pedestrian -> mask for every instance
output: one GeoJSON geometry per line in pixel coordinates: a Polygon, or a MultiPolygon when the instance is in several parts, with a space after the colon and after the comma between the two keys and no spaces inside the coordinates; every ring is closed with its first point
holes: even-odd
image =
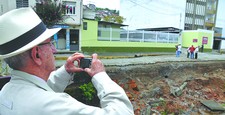
{"type": "Polygon", "coordinates": [[[195,59],[199,58],[198,57],[199,46],[198,45],[195,49],[194,54],[195,52],[194,56],[195,54],[195,59]]]}
{"type": "Polygon", "coordinates": [[[97,54],[92,54],[92,62],[90,68],[79,68],[80,59],[85,57],[80,53],[75,53],[69,57],[64,65],[58,69],[55,69],[55,61],[53,53],[57,52],[51,41],[51,37],[61,29],[58,28],[47,29],[35,12],[34,12],[32,8],[20,8],[8,12],[0,16],[0,33],[1,37],[0,42],[0,59],[4,59],[7,64],[13,69],[11,73],[11,80],[5,85],[3,87],[0,94],[0,115],[134,115],[132,105],[123,89],[108,77],[103,64],[98,58],[97,54]],[[63,92],[67,85],[71,83],[73,78],[73,74],[82,71],[86,72],[91,76],[93,84],[97,91],[97,94],[100,100],[101,107],[90,106],[80,102],[63,92]],[[73,64],[77,61],[77,65],[73,64]]]}
{"type": "Polygon", "coordinates": [[[191,46],[187,48],[187,58],[190,58],[190,48],[191,46]]]}
{"type": "Polygon", "coordinates": [[[181,44],[177,44],[179,45],[176,45],[176,57],[180,57],[181,51],[181,47],[182,49],[181,44]]]}
{"type": "Polygon", "coordinates": [[[194,59],[194,55],[195,47],[193,45],[189,48],[190,52],[190,58],[193,59],[194,59]]]}

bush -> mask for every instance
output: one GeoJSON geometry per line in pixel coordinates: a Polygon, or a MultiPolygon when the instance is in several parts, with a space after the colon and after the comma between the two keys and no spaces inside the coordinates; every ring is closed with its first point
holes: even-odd
{"type": "Polygon", "coordinates": [[[94,98],[94,96],[96,93],[96,91],[92,83],[90,82],[86,84],[80,86],[79,89],[81,89],[82,93],[83,97],[84,95],[85,100],[90,101],[94,98]]]}

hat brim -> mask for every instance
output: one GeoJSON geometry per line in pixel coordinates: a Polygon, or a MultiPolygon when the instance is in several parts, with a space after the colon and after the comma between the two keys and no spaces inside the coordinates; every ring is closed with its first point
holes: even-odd
{"type": "MultiPolygon", "coordinates": [[[[16,50],[8,54],[2,55],[0,55],[0,59],[2,59],[6,58],[11,57],[24,52],[43,42],[55,34],[60,30],[62,29],[60,28],[53,28],[51,29],[47,29],[38,37],[31,42],[24,46],[19,49],[16,50]]],[[[12,45],[11,47],[13,47],[12,45]]]]}

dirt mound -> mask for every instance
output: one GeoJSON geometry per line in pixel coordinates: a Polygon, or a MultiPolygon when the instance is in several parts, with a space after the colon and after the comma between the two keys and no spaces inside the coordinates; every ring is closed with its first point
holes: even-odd
{"type": "Polygon", "coordinates": [[[117,83],[126,91],[127,95],[133,104],[135,111],[135,115],[140,115],[142,114],[147,115],[155,113],[162,114],[220,114],[224,111],[213,111],[206,107],[200,102],[203,100],[212,100],[220,104],[225,105],[225,72],[224,63],[220,62],[187,63],[186,62],[180,63],[174,62],[172,63],[161,63],[150,65],[135,66],[123,68],[116,69],[110,68],[108,72],[117,83]],[[179,88],[183,85],[182,89],[179,88]]]}

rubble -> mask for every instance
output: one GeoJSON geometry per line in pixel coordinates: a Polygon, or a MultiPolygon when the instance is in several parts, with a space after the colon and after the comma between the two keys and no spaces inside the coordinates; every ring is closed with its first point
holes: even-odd
{"type": "MultiPolygon", "coordinates": [[[[202,104],[201,100],[211,100],[225,107],[225,62],[196,62],[192,63],[188,62],[172,62],[166,63],[160,63],[145,65],[135,65],[123,67],[107,67],[107,72],[112,79],[124,89],[128,97],[133,105],[135,115],[150,115],[162,115],[171,114],[198,115],[206,114],[220,115],[225,113],[222,111],[213,111],[209,109],[209,108],[202,104]],[[173,89],[173,91],[170,90],[173,89]]],[[[73,93],[77,95],[79,93],[73,93]]]]}
{"type": "MultiPolygon", "coordinates": [[[[145,67],[140,68],[136,71],[129,71],[129,69],[125,70],[130,74],[126,75],[122,74],[121,76],[128,76],[128,78],[119,78],[120,76],[116,77],[118,84],[122,86],[126,92],[134,107],[135,115],[151,115],[156,114],[154,115],[163,114],[194,114],[198,115],[205,114],[212,114],[219,115],[225,113],[225,112],[221,111],[215,111],[217,112],[211,110],[207,107],[202,104],[201,100],[212,100],[219,104],[223,105],[224,109],[225,101],[225,68],[221,67],[216,62],[216,65],[219,67],[214,69],[214,68],[206,64],[206,66],[198,65],[200,66],[192,66],[195,68],[190,68],[190,63],[187,67],[184,63],[182,67],[180,63],[179,66],[176,70],[172,69],[168,69],[169,65],[164,66],[160,64],[154,67],[152,66],[146,69],[147,72],[148,70],[151,77],[152,75],[152,70],[154,70],[154,76],[149,78],[142,70],[145,67]],[[159,69],[159,66],[163,67],[167,70],[160,74],[155,74],[155,69],[159,69]],[[140,75],[137,71],[141,70],[140,75]],[[180,72],[176,71],[179,70],[180,72]]],[[[172,65],[174,69],[176,65],[173,63],[172,65]]]]}

